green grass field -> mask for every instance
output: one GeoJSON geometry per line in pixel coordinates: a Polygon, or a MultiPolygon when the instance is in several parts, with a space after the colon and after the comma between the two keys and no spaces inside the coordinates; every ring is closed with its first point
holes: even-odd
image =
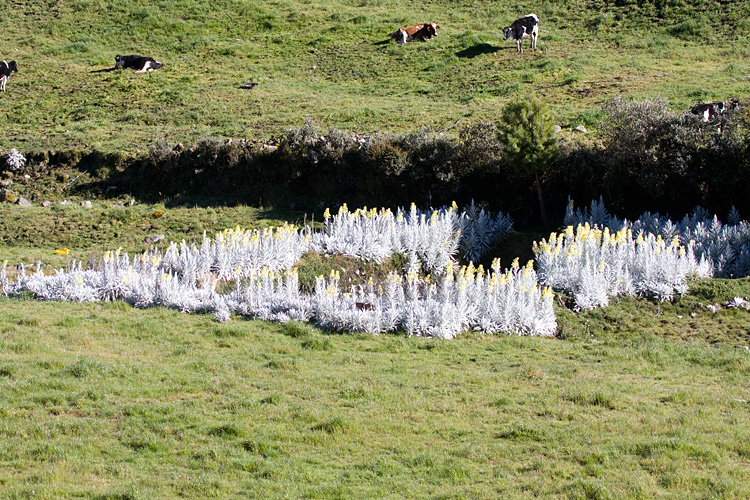
{"type": "MultiPolygon", "coordinates": [[[[750,279],[695,281],[689,294],[671,303],[616,298],[608,308],[574,313],[563,296],[557,299],[558,336],[551,338],[463,335],[452,341],[404,337],[329,334],[306,324],[271,324],[234,317],[228,323],[166,309],[136,309],[124,303],[73,304],[0,297],[0,499],[170,499],[174,498],[343,499],[523,499],[750,499],[750,312],[725,307],[713,314],[706,306],[750,296],[750,279]]],[[[0,96],[0,152],[96,150],[137,155],[159,140],[192,144],[200,137],[270,138],[311,118],[322,130],[331,127],[363,133],[449,127],[457,121],[495,121],[509,96],[534,92],[551,106],[561,126],[596,128],[602,103],[617,95],[667,98],[676,110],[688,109],[695,101],[746,97],[750,90],[750,3],[737,1],[665,0],[494,2],[435,0],[411,4],[389,0],[129,0],[11,0],[0,3],[0,59],[18,60],[19,69],[0,96]],[[501,41],[501,27],[532,10],[541,18],[540,50],[517,55],[514,43],[501,41]],[[442,24],[437,39],[401,46],[386,41],[396,27],[428,20],[442,24]],[[150,54],[165,65],[151,75],[110,71],[116,54],[150,54]],[[260,83],[253,91],[238,88],[247,80],[260,83]]],[[[149,204],[129,197],[92,199],[92,208],[82,208],[65,183],[80,172],[38,169],[27,181],[16,175],[12,189],[35,200],[34,208],[0,203],[0,258],[12,265],[41,262],[46,273],[75,259],[96,262],[107,249],[143,252],[143,237],[162,233],[168,241],[194,240],[237,225],[246,228],[303,220],[304,215],[259,207],[149,204]],[[44,209],[38,200],[73,201],[44,209]]],[[[531,241],[547,234],[518,233],[495,251],[505,262],[531,256],[531,241]]],[[[342,275],[363,269],[344,260],[306,258],[299,276],[342,269],[342,275]]]]}
{"type": "Polygon", "coordinates": [[[746,37],[750,7],[746,2],[697,1],[611,2],[544,1],[535,3],[433,0],[411,5],[391,0],[342,1],[338,0],[186,0],[174,1],[74,0],[5,1],[0,7],[5,32],[0,43],[0,58],[17,60],[21,71],[10,79],[0,112],[4,130],[0,149],[40,150],[85,149],[138,153],[159,139],[190,144],[204,136],[266,139],[311,117],[318,125],[370,134],[380,131],[409,131],[423,125],[442,130],[463,117],[468,121],[495,121],[509,95],[535,93],[551,105],[561,125],[596,127],[600,104],[622,93],[638,98],[661,96],[670,100],[675,109],[686,110],[696,101],[746,96],[750,91],[750,45],[746,37]],[[542,19],[539,50],[517,55],[513,41],[501,41],[501,28],[532,10],[542,19]],[[398,27],[428,20],[440,22],[439,36],[428,42],[401,46],[388,42],[388,34],[398,27]],[[165,64],[163,69],[150,74],[106,70],[113,67],[115,54],[148,54],[165,64]],[[252,92],[238,88],[249,80],[260,84],[252,92]]]}
{"type": "Polygon", "coordinates": [[[700,338],[686,342],[662,329],[665,322],[690,328],[671,308],[641,307],[625,300],[603,312],[563,316],[564,339],[465,336],[453,341],[383,336],[326,335],[302,324],[273,325],[239,319],[218,325],[212,318],[164,310],[136,310],[123,303],[84,305],[0,299],[0,465],[0,495],[4,498],[308,498],[331,499],[376,498],[747,498],[750,493],[749,353],[735,344],[749,339],[747,312],[700,313],[696,321],[725,331],[726,337],[712,345],[700,338]],[[631,328],[599,330],[595,325],[615,319],[631,328]]]}
{"type": "MultiPolygon", "coordinates": [[[[578,314],[557,303],[558,337],[550,338],[464,335],[450,342],[393,335],[375,336],[329,334],[304,324],[272,324],[238,318],[219,324],[211,317],[161,309],[139,310],[125,303],[85,304],[39,302],[29,297],[0,299],[0,498],[154,499],[159,498],[529,498],[610,499],[651,498],[747,498],[750,493],[750,391],[750,312],[726,308],[712,314],[705,306],[750,295],[750,280],[707,280],[691,284],[691,293],[672,304],[618,298],[607,308],[578,314]]],[[[243,207],[178,209],[154,220],[155,206],[111,207],[97,200],[91,209],[71,206],[48,209],[2,205],[3,235],[0,259],[59,268],[72,258],[97,261],[104,249],[121,244],[129,252],[141,252],[145,225],[172,238],[197,239],[206,227],[240,225],[254,227],[286,218],[243,207]],[[60,246],[71,247],[68,256],[53,255],[60,246]]],[[[313,261],[310,272],[320,273],[343,262],[313,261]]]]}

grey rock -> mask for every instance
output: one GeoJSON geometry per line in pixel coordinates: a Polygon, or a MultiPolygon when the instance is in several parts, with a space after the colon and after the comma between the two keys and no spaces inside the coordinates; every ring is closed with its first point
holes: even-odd
{"type": "Polygon", "coordinates": [[[84,208],[92,208],[92,202],[89,200],[85,200],[80,203],[80,206],[84,208]]]}
{"type": "Polygon", "coordinates": [[[579,132],[586,133],[587,131],[587,130],[584,125],[580,125],[576,127],[575,130],[579,132]]]}
{"type": "Polygon", "coordinates": [[[151,235],[144,238],[143,243],[146,244],[151,244],[155,243],[164,239],[164,235],[162,234],[158,234],[154,235],[151,235]]]}
{"type": "Polygon", "coordinates": [[[32,205],[32,203],[27,199],[23,197],[19,197],[17,204],[23,207],[31,207],[32,205]]]}

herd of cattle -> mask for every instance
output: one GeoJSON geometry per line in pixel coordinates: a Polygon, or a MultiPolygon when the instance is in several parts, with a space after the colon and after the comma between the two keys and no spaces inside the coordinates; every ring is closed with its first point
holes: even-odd
{"type": "MultiPolygon", "coordinates": [[[[510,25],[503,28],[504,40],[513,39],[517,45],[517,52],[523,53],[522,43],[524,38],[529,37],[532,50],[536,49],[539,30],[539,19],[537,15],[532,13],[516,20],[510,25]]],[[[706,123],[719,124],[719,130],[722,130],[727,113],[739,108],[740,102],[737,98],[728,102],[698,103],[691,109],[691,113],[700,116],[706,123]]],[[[414,41],[427,41],[437,36],[437,31],[440,27],[436,22],[418,24],[398,29],[389,35],[394,42],[402,44],[414,41]]],[[[134,55],[122,56],[118,54],[115,58],[115,69],[132,69],[139,73],[152,71],[161,68],[162,64],[150,57],[134,55]]],[[[0,61],[0,90],[6,92],[6,83],[11,74],[18,71],[16,61],[0,61]]],[[[245,84],[244,88],[255,88],[256,83],[245,84]]]]}

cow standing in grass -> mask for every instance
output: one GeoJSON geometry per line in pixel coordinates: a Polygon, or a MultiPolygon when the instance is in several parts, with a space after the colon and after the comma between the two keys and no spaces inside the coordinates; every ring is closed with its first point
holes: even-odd
{"type": "Polygon", "coordinates": [[[16,61],[10,61],[9,63],[5,61],[0,61],[0,88],[4,93],[6,90],[6,83],[12,72],[18,72],[16,61]]]}
{"type": "Polygon", "coordinates": [[[539,18],[534,14],[530,14],[514,21],[510,26],[503,28],[504,40],[511,38],[517,42],[517,50],[520,54],[523,52],[522,41],[527,36],[531,38],[531,48],[536,49],[539,30],[539,18]]]}

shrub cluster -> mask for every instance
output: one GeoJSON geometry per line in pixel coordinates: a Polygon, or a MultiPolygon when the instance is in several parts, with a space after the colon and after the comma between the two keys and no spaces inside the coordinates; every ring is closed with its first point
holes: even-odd
{"type": "MultiPolygon", "coordinates": [[[[674,113],[662,99],[640,101],[617,98],[602,107],[600,133],[582,140],[565,140],[563,135],[528,136],[540,144],[544,166],[535,161],[521,169],[521,158],[535,159],[528,147],[513,149],[523,137],[508,136],[508,126],[530,116],[523,106],[508,106],[509,114],[498,123],[460,123],[443,133],[423,128],[404,134],[381,133],[370,137],[334,129],[322,132],[310,120],[280,137],[266,140],[226,140],[208,137],[189,147],[157,140],[147,154],[133,159],[112,154],[48,155],[51,163],[59,156],[90,173],[91,182],[78,181],[74,189],[108,195],[129,194],[146,201],[182,200],[190,204],[197,198],[210,202],[289,207],[310,210],[341,204],[398,207],[414,202],[419,206],[443,206],[455,200],[462,206],[479,199],[488,209],[512,214],[518,228],[541,220],[541,210],[546,204],[553,212],[562,213],[568,199],[604,199],[607,205],[632,218],[649,209],[682,217],[698,203],[713,212],[726,213],[733,204],[743,213],[750,213],[750,198],[745,195],[750,187],[750,137],[747,102],[736,111],[724,113],[720,124],[706,123],[688,112],[674,113]]],[[[546,130],[550,117],[538,112],[540,119],[528,130],[546,130]]]]}
{"type": "Polygon", "coordinates": [[[746,214],[750,208],[746,194],[750,181],[750,167],[747,112],[745,105],[737,111],[726,111],[718,123],[706,123],[700,117],[687,112],[678,114],[669,109],[666,101],[660,99],[637,101],[619,97],[604,105],[605,117],[601,125],[602,142],[600,146],[570,151],[558,166],[557,175],[560,182],[555,184],[570,187],[569,193],[580,199],[595,199],[602,196],[608,205],[632,216],[648,210],[653,210],[683,215],[699,204],[714,212],[727,212],[732,204],[746,214]],[[576,184],[584,179],[588,189],[576,188],[576,184]],[[564,182],[566,177],[576,182],[564,182]]]}

